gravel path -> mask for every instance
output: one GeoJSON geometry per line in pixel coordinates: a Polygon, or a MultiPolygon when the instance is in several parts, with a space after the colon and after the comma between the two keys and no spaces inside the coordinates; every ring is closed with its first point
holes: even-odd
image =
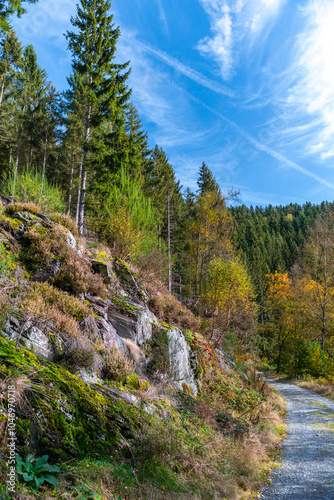
{"type": "Polygon", "coordinates": [[[309,391],[291,384],[269,381],[282,395],[287,401],[287,435],[284,444],[281,467],[273,472],[271,477],[272,483],[265,488],[260,498],[264,500],[283,500],[287,499],[310,500],[334,500],[334,402],[309,391]]]}

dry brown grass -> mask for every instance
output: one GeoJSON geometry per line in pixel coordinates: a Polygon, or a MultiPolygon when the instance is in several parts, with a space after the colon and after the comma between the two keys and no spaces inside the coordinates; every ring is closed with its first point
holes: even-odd
{"type": "Polygon", "coordinates": [[[64,214],[57,212],[56,212],[49,214],[49,218],[54,222],[61,225],[70,231],[75,237],[79,237],[79,232],[75,222],[69,215],[64,214]]]}
{"type": "Polygon", "coordinates": [[[52,322],[57,329],[71,337],[73,336],[82,340],[82,334],[80,330],[78,322],[91,313],[91,311],[87,305],[66,293],[56,289],[46,283],[41,284],[35,283],[30,287],[24,300],[21,305],[21,310],[26,316],[40,318],[41,321],[48,322],[52,322]]]}
{"type": "Polygon", "coordinates": [[[135,371],[134,363],[126,356],[124,352],[116,348],[112,348],[108,350],[101,351],[103,364],[102,373],[103,378],[110,380],[121,382],[125,381],[128,375],[129,375],[135,371]]]}
{"type": "Polygon", "coordinates": [[[36,269],[54,264],[56,258],[61,265],[60,269],[51,280],[55,286],[77,296],[88,291],[94,295],[105,296],[105,287],[102,277],[92,272],[90,262],[80,255],[66,243],[66,235],[62,226],[57,226],[49,230],[42,228],[31,227],[25,233],[25,238],[31,243],[24,257],[31,266],[36,269]]]}
{"type": "Polygon", "coordinates": [[[160,321],[186,329],[190,329],[194,331],[198,330],[200,326],[200,319],[193,314],[189,309],[178,301],[176,297],[171,294],[165,289],[154,293],[149,288],[150,301],[149,299],[148,305],[151,311],[157,316],[160,321]]]}
{"type": "Polygon", "coordinates": [[[21,212],[25,211],[29,212],[33,214],[36,213],[41,213],[42,210],[40,206],[35,204],[35,203],[28,202],[24,203],[16,202],[15,203],[11,203],[6,206],[5,211],[10,214],[12,214],[16,212],[21,212]]]}
{"type": "Polygon", "coordinates": [[[291,381],[300,387],[310,390],[330,399],[334,401],[334,384],[328,380],[324,378],[319,378],[321,379],[305,380],[295,379],[291,381]]]}

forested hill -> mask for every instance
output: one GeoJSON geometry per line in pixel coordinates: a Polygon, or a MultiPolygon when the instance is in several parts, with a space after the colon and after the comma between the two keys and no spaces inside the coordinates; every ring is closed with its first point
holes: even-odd
{"type": "Polygon", "coordinates": [[[236,247],[246,259],[248,270],[256,287],[258,297],[261,301],[266,289],[265,275],[276,271],[283,272],[289,271],[298,258],[305,243],[309,230],[313,225],[317,217],[333,206],[333,203],[322,202],[319,206],[309,202],[302,205],[292,203],[286,206],[250,207],[243,205],[229,208],[234,220],[233,238],[236,247]]]}

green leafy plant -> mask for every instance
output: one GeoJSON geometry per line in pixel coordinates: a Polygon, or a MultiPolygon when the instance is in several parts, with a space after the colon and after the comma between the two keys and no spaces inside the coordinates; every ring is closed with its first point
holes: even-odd
{"type": "Polygon", "coordinates": [[[17,455],[16,458],[16,466],[19,476],[33,491],[37,491],[41,485],[46,482],[52,485],[56,488],[58,487],[58,481],[54,474],[55,473],[59,473],[60,471],[59,467],[55,465],[48,465],[47,463],[49,456],[45,455],[37,459],[33,455],[28,454],[24,462],[21,457],[17,455]]]}

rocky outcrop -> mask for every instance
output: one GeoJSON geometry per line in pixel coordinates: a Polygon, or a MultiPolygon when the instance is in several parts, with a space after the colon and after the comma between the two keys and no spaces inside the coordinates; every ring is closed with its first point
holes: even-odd
{"type": "MultiPolygon", "coordinates": [[[[6,244],[16,249],[22,248],[22,242],[29,244],[29,228],[34,227],[43,240],[49,230],[56,243],[51,249],[51,257],[39,268],[32,269],[31,281],[56,283],[56,279],[66,267],[66,256],[70,255],[72,262],[77,257],[87,266],[88,261],[93,271],[89,279],[94,279],[94,273],[102,276],[106,286],[96,291],[85,292],[80,297],[89,304],[92,313],[87,315],[80,323],[81,334],[72,335],[53,328],[53,323],[49,324],[29,322],[23,325],[14,318],[7,322],[2,333],[22,347],[29,349],[39,356],[54,362],[60,361],[70,368],[78,369],[81,378],[88,384],[100,383],[102,356],[96,347],[106,351],[116,348],[133,358],[138,373],[146,373],[150,361],[145,350],[148,344],[154,344],[153,352],[163,354],[163,363],[154,362],[152,366],[179,389],[196,396],[198,390],[191,363],[191,351],[181,330],[161,324],[147,306],[148,297],[146,290],[140,285],[136,275],[124,262],[111,255],[109,250],[93,244],[91,249],[80,246],[71,232],[42,214],[22,210],[7,217],[0,225],[1,238],[6,240],[6,244]],[[102,297],[92,295],[100,292],[102,297]]],[[[131,396],[128,402],[138,405],[140,403],[131,396]]],[[[67,291],[66,283],[60,289],[67,291]]]]}
{"type": "Polygon", "coordinates": [[[166,331],[168,339],[168,351],[170,368],[169,369],[169,377],[179,389],[196,395],[199,390],[195,381],[194,374],[191,364],[191,350],[182,332],[177,328],[170,328],[166,331]]]}
{"type": "Polygon", "coordinates": [[[131,340],[137,345],[141,345],[152,338],[153,325],[158,325],[159,323],[156,317],[147,307],[132,301],[124,297],[118,297],[113,299],[108,309],[108,320],[113,325],[119,336],[131,340]]]}
{"type": "Polygon", "coordinates": [[[22,327],[15,317],[11,317],[4,326],[2,334],[7,338],[14,341],[21,347],[25,348],[46,359],[53,362],[57,356],[57,351],[56,347],[49,337],[38,328],[27,321],[22,327]]]}

